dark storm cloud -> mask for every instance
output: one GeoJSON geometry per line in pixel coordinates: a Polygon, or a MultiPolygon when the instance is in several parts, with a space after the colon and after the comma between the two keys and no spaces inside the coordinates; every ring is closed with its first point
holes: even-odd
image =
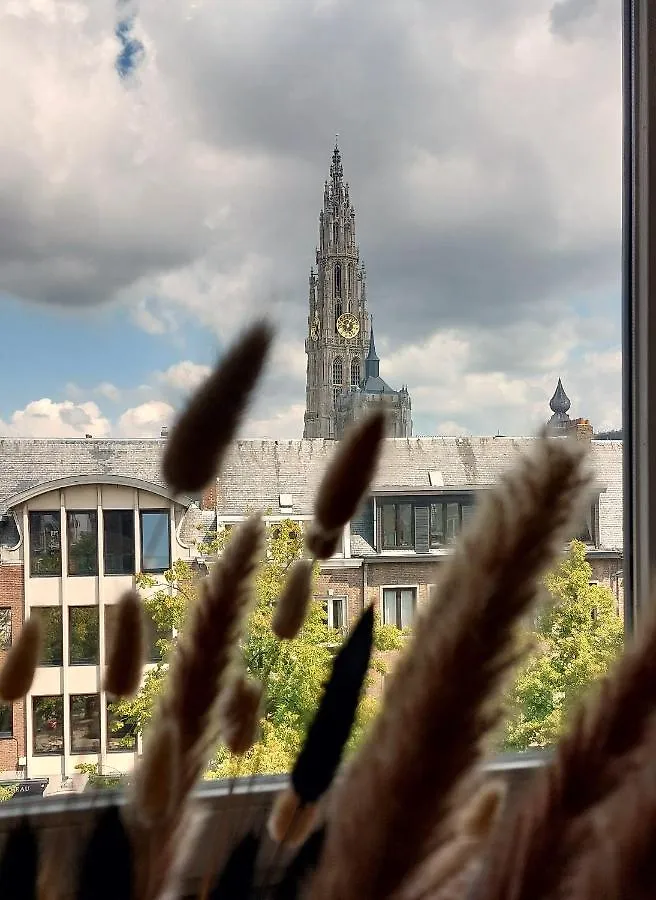
{"type": "MultiPolygon", "coordinates": [[[[369,303],[381,328],[400,342],[423,339],[429,326],[502,328],[518,319],[544,322],[580,285],[592,289],[612,277],[619,264],[619,203],[617,223],[585,222],[564,239],[561,219],[569,198],[553,174],[560,163],[548,141],[537,142],[512,95],[490,94],[490,83],[522,37],[521,28],[532,20],[563,35],[571,23],[597,23],[584,54],[614,46],[620,17],[610,18],[611,0],[601,0],[588,10],[584,0],[527,4],[518,0],[459,2],[295,2],[207,3],[194,13],[170,11],[152,0],[140,3],[138,39],[143,39],[144,116],[148,129],[170,120],[181,129],[168,157],[157,166],[142,162],[125,185],[107,186],[122,202],[88,207],[71,192],[60,201],[57,220],[45,222],[37,203],[11,214],[6,233],[16,236],[0,263],[0,288],[55,303],[95,303],[146,278],[207,258],[209,270],[230,277],[251,253],[264,261],[266,276],[248,286],[251,307],[272,309],[287,333],[300,338],[305,328],[308,271],[314,260],[318,215],[335,132],[340,132],[346,178],[351,185],[361,251],[369,273],[369,303]],[[253,177],[231,178],[228,166],[203,174],[183,140],[261,166],[253,177]],[[413,174],[420,159],[431,161],[436,176],[417,181],[413,174]],[[465,160],[477,190],[470,189],[469,176],[440,174],[465,160]],[[152,123],[147,117],[152,99],[169,104],[152,123]],[[161,95],[146,92],[155,75],[163,87],[161,95]],[[203,223],[218,212],[218,224],[211,233],[203,223]],[[93,208],[104,225],[94,234],[93,208]]],[[[571,120],[589,109],[588,86],[564,82],[556,99],[571,120]]],[[[544,102],[557,130],[560,117],[540,94],[536,85],[535,107],[544,102]]],[[[172,139],[154,132],[158,153],[172,139]]],[[[525,76],[519,66],[514,82],[520,86],[525,76]]],[[[182,288],[171,300],[185,304],[182,288]]],[[[607,66],[620,65],[601,52],[607,66]]],[[[111,174],[121,173],[121,155],[111,174]]],[[[123,150],[128,169],[134,160],[123,150]]]]}

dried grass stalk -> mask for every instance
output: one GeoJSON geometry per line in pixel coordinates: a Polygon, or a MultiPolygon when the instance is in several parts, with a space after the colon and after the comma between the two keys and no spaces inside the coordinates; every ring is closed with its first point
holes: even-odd
{"type": "Polygon", "coordinates": [[[353,425],[340,442],[321,481],[315,502],[315,520],[322,530],[329,533],[341,528],[353,517],[370,485],[378,465],[385,434],[386,416],[382,408],[368,414],[353,425]]]}
{"type": "Polygon", "coordinates": [[[626,769],[631,756],[643,744],[654,715],[654,698],[656,694],[656,617],[652,616],[636,642],[625,652],[609,675],[599,685],[596,694],[580,708],[568,732],[559,742],[553,762],[536,775],[518,802],[491,850],[472,898],[476,900],[533,900],[546,895],[565,878],[586,834],[577,825],[579,818],[616,788],[626,769]]]}
{"type": "Polygon", "coordinates": [[[329,559],[337,552],[342,532],[341,528],[329,532],[325,531],[314,521],[309,526],[305,535],[305,545],[309,554],[316,559],[329,559]]]}
{"type": "Polygon", "coordinates": [[[287,788],[276,796],[274,803],[267,825],[269,835],[275,842],[291,848],[298,847],[303,843],[314,829],[318,820],[318,807],[315,803],[304,804],[292,788],[287,788]]]}
{"type": "Polygon", "coordinates": [[[41,647],[41,630],[40,621],[35,617],[30,617],[23,625],[18,639],[10,648],[0,671],[0,698],[7,703],[14,702],[24,697],[30,690],[38,663],[41,647]]]}
{"type": "Polygon", "coordinates": [[[155,824],[159,827],[169,821],[178,801],[181,763],[180,756],[180,738],[176,723],[166,716],[157,721],[146,737],[143,756],[135,775],[133,804],[135,812],[141,824],[147,827],[155,824]]]}
{"type": "Polygon", "coordinates": [[[196,492],[202,490],[212,479],[220,468],[222,458],[234,436],[267,357],[273,337],[272,327],[262,321],[244,331],[235,343],[221,359],[213,372],[197,390],[180,416],[168,439],[163,460],[163,473],[167,482],[174,490],[182,492],[196,492]]]}
{"type": "Polygon", "coordinates": [[[251,579],[263,547],[264,530],[260,515],[254,515],[245,521],[234,533],[201,589],[199,598],[192,610],[172,662],[164,704],[178,725],[183,763],[183,790],[188,791],[203,771],[209,740],[214,739],[214,709],[224,676],[236,652],[238,641],[251,597],[251,579]]]}
{"type": "Polygon", "coordinates": [[[455,882],[459,883],[463,872],[472,872],[472,862],[477,862],[483,847],[499,819],[506,793],[506,786],[502,781],[485,781],[465,805],[463,810],[455,815],[454,832],[451,838],[428,857],[423,865],[413,872],[399,892],[399,900],[424,900],[452,887],[455,882]]]}
{"type": "Polygon", "coordinates": [[[137,591],[129,590],[122,595],[116,608],[117,613],[116,625],[110,650],[107,671],[105,677],[105,689],[112,698],[128,698],[134,696],[140,687],[145,655],[145,629],[141,599],[137,591]]]}
{"type": "Polygon", "coordinates": [[[292,640],[297,636],[302,627],[306,617],[311,597],[313,571],[314,567],[313,560],[299,559],[292,564],[276,606],[272,622],[272,631],[281,639],[292,640]]]}
{"type": "Polygon", "coordinates": [[[568,879],[568,888],[573,896],[582,900],[646,900],[656,895],[656,776],[653,763],[656,746],[655,733],[652,727],[651,737],[636,755],[635,765],[627,765],[621,785],[607,800],[597,805],[578,823],[586,835],[585,845],[573,862],[573,871],[568,879]]]}
{"type": "Polygon", "coordinates": [[[225,689],[219,698],[218,707],[219,732],[226,746],[233,754],[241,755],[247,752],[256,741],[258,725],[262,708],[263,686],[260,682],[248,677],[245,673],[239,673],[225,689]]]}
{"type": "Polygon", "coordinates": [[[514,634],[517,621],[531,607],[537,592],[537,579],[557,556],[587,497],[590,479],[584,464],[584,449],[573,441],[542,439],[485,496],[470,527],[459,537],[452,556],[444,563],[437,593],[418,619],[410,644],[399,662],[385,696],[383,708],[365,743],[337,787],[323,855],[311,890],[314,900],[380,900],[393,894],[424,857],[428,842],[441,827],[446,832],[459,787],[480,760],[483,740],[498,720],[501,703],[499,692],[516,657],[514,634]]]}

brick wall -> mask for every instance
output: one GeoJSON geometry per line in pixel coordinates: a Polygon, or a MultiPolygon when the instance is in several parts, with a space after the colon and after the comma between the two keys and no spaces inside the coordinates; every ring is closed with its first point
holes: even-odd
{"type": "Polygon", "coordinates": [[[347,604],[348,626],[351,627],[363,610],[362,594],[362,568],[344,568],[331,570],[322,570],[318,576],[315,596],[325,598],[332,589],[334,597],[347,597],[347,604]]]}
{"type": "Polygon", "coordinates": [[[598,582],[611,590],[615,598],[618,613],[623,616],[624,612],[623,580],[622,576],[617,577],[617,573],[622,569],[622,559],[590,559],[589,561],[592,568],[592,579],[598,582]]]}
{"type": "MultiPolygon", "coordinates": [[[[12,640],[16,640],[20,633],[23,621],[24,599],[24,590],[23,569],[22,565],[0,565],[0,607],[10,607],[12,623],[12,640]]],[[[25,746],[25,706],[22,700],[13,704],[13,739],[0,740],[0,771],[16,770],[18,757],[26,755],[25,746]]],[[[0,665],[6,655],[6,651],[0,651],[0,665]]]]}

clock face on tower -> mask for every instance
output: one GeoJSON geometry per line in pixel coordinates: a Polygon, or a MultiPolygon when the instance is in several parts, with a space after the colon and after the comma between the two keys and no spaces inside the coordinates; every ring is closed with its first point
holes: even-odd
{"type": "Polygon", "coordinates": [[[356,337],[360,329],[359,321],[355,316],[349,313],[345,313],[340,315],[337,321],[336,326],[338,333],[343,337],[349,339],[356,337]]]}

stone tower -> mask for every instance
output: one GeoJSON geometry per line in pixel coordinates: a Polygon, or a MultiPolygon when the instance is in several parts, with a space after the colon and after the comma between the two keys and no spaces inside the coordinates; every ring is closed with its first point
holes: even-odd
{"type": "Polygon", "coordinates": [[[329,180],[325,181],[323,205],[319,218],[319,242],[316,252],[316,269],[310,271],[308,331],[306,342],[307,364],[304,438],[336,438],[336,400],[340,393],[353,385],[360,387],[369,337],[369,324],[366,309],[365,268],[360,261],[355,229],[355,212],[350,200],[348,184],[344,182],[340,151],[336,143],[332,158],[329,180]]]}
{"type": "Polygon", "coordinates": [[[370,387],[384,385],[386,400],[390,402],[395,418],[403,417],[403,424],[395,424],[389,433],[393,436],[409,436],[411,432],[409,396],[406,389],[397,393],[378,378],[378,360],[372,340],[370,345],[370,324],[366,304],[366,273],[364,265],[360,260],[355,228],[355,211],[350,201],[349,186],[343,179],[343,170],[340,152],[336,143],[333,153],[329,177],[324,186],[323,207],[319,216],[319,242],[316,251],[316,269],[311,269],[309,280],[309,300],[308,333],[305,344],[307,359],[306,382],[306,408],[304,420],[304,438],[339,439],[344,428],[364,407],[365,400],[379,399],[383,391],[375,390],[376,397],[362,395],[368,379],[370,387]],[[371,366],[376,366],[376,381],[372,382],[369,378],[371,366]],[[371,350],[375,358],[365,362],[371,350]]]}

